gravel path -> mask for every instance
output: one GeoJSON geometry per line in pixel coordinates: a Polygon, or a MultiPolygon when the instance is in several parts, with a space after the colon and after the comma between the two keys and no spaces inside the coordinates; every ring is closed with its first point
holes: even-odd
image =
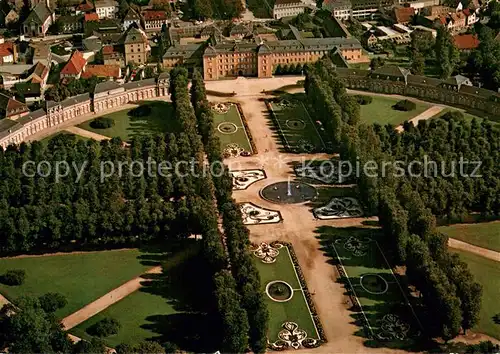
{"type": "Polygon", "coordinates": [[[500,252],[498,252],[470,244],[453,238],[448,238],[448,246],[455,249],[466,251],[473,253],[478,255],[495,261],[500,262],[500,252]]]}
{"type": "Polygon", "coordinates": [[[110,138],[106,136],[97,133],[84,129],[74,126],[72,127],[66,128],[65,131],[88,138],[90,138],[99,141],[105,140],[109,140],[110,138]]]}
{"type": "MultiPolygon", "coordinates": [[[[412,122],[414,126],[418,125],[418,122],[422,120],[426,120],[431,118],[435,116],[441,112],[446,107],[442,106],[435,105],[411,119],[410,118],[409,122],[412,122]]],[[[403,125],[400,125],[396,127],[397,132],[402,132],[403,130],[403,125]]]]}
{"type": "MultiPolygon", "coordinates": [[[[119,301],[139,289],[142,285],[142,283],[146,280],[140,276],[133,279],[113,290],[91,303],[85,306],[81,309],[68,316],[62,320],[62,324],[65,330],[68,330],[82,323],[89,318],[104,310],[113,304],[119,301]]],[[[162,272],[162,266],[158,266],[148,270],[145,274],[158,274],[162,272]]]]}

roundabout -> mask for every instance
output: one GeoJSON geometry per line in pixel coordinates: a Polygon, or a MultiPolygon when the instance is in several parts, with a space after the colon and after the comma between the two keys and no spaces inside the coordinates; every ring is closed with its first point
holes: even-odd
{"type": "Polygon", "coordinates": [[[317,191],[316,188],[306,183],[293,181],[284,181],[271,184],[263,188],[260,192],[261,197],[269,202],[281,204],[288,204],[301,203],[315,199],[317,195],[317,191]]]}
{"type": "Polygon", "coordinates": [[[293,296],[293,291],[292,286],[285,282],[280,280],[275,280],[277,281],[272,281],[268,283],[265,290],[267,295],[274,301],[279,302],[286,302],[290,300],[293,296]]]}

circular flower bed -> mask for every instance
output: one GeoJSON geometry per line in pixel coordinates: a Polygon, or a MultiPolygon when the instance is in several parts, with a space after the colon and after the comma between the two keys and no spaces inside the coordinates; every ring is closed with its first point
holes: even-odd
{"type": "Polygon", "coordinates": [[[287,119],[286,124],[289,129],[296,130],[302,130],[304,129],[306,125],[304,122],[304,121],[297,119],[291,119],[293,120],[288,120],[287,119]]]}
{"type": "Polygon", "coordinates": [[[277,302],[285,302],[290,300],[293,296],[293,290],[291,286],[287,283],[283,281],[277,280],[279,281],[273,281],[267,284],[266,289],[266,294],[273,300],[277,302]]]}
{"type": "Polygon", "coordinates": [[[232,134],[236,132],[238,128],[237,127],[234,123],[228,122],[221,122],[217,127],[217,129],[220,133],[225,134],[232,134]]]}
{"type": "Polygon", "coordinates": [[[222,103],[217,103],[211,106],[212,110],[219,114],[224,114],[228,112],[230,107],[229,105],[222,103]]]}
{"type": "Polygon", "coordinates": [[[371,294],[385,294],[388,290],[388,284],[386,280],[381,276],[377,274],[367,274],[360,277],[360,284],[362,288],[366,291],[371,294]]]}

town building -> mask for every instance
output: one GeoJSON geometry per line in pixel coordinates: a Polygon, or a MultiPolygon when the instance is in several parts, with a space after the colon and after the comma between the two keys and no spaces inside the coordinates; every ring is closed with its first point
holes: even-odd
{"type": "Polygon", "coordinates": [[[97,13],[93,12],[88,12],[84,14],[84,21],[85,23],[90,22],[97,22],[99,21],[99,17],[97,13]]]}
{"type": "Polygon", "coordinates": [[[142,14],[144,21],[144,29],[147,31],[154,31],[159,32],[162,28],[162,26],[168,24],[168,20],[166,12],[164,11],[148,10],[150,11],[144,11],[142,14]]]}
{"type": "Polygon", "coordinates": [[[71,78],[75,79],[79,79],[85,67],[87,62],[82,53],[77,50],[75,50],[71,55],[68,61],[61,70],[60,75],[60,79],[65,79],[71,78]]]}
{"type": "Polygon", "coordinates": [[[26,104],[16,100],[12,97],[10,97],[0,92],[0,123],[5,118],[9,118],[15,120],[27,114],[28,114],[29,110],[26,104]]]}
{"type": "Polygon", "coordinates": [[[17,51],[17,47],[15,43],[13,42],[5,42],[4,38],[0,35],[0,65],[17,63],[18,58],[17,51]]]}
{"type": "Polygon", "coordinates": [[[141,30],[133,26],[128,29],[125,35],[123,43],[124,49],[125,65],[132,63],[140,65],[147,63],[147,59],[151,50],[146,34],[141,30]]]}
{"type": "Polygon", "coordinates": [[[141,20],[140,16],[135,10],[130,7],[129,7],[123,19],[123,30],[127,30],[132,24],[136,24],[138,27],[141,26],[141,20]]]}
{"type": "Polygon", "coordinates": [[[118,12],[118,5],[117,1],[113,0],[98,0],[94,2],[96,12],[99,18],[99,19],[110,18],[114,18],[116,13],[118,12]]]}
{"type": "Polygon", "coordinates": [[[322,5],[322,8],[327,10],[331,12],[334,18],[342,20],[347,20],[351,17],[352,9],[351,0],[325,0],[322,5]]]}
{"type": "Polygon", "coordinates": [[[392,16],[397,23],[400,24],[405,24],[409,23],[412,19],[413,16],[415,15],[416,11],[413,7],[395,7],[392,12],[392,16]]]}
{"type": "Polygon", "coordinates": [[[104,78],[108,80],[116,80],[122,77],[121,67],[118,65],[86,65],[83,72],[81,76],[83,78],[90,78],[93,76],[100,78],[104,78]]]}
{"type": "Polygon", "coordinates": [[[105,65],[117,65],[121,67],[125,67],[125,61],[124,56],[120,49],[118,45],[106,45],[102,47],[102,53],[103,61],[105,65]]]}
{"type": "Polygon", "coordinates": [[[352,17],[357,18],[370,18],[374,16],[379,10],[383,8],[387,8],[393,6],[394,2],[393,0],[351,0],[352,8],[352,17]]]}
{"type": "Polygon", "coordinates": [[[469,27],[473,26],[475,23],[479,21],[479,16],[477,16],[475,11],[468,8],[462,11],[465,14],[466,18],[466,26],[469,27]]]}
{"type": "Polygon", "coordinates": [[[83,24],[84,16],[82,15],[70,16],[72,15],[67,15],[63,16],[60,16],[57,20],[61,24],[62,32],[65,33],[70,33],[81,32],[83,29],[83,24]]]}
{"type": "Polygon", "coordinates": [[[83,14],[94,11],[94,6],[91,1],[86,1],[76,7],[76,14],[83,14]]]}
{"type": "Polygon", "coordinates": [[[362,44],[370,48],[374,47],[378,42],[378,40],[373,31],[366,31],[362,36],[362,44]]]}
{"type": "Polygon", "coordinates": [[[201,58],[203,57],[204,46],[200,43],[194,43],[183,45],[177,44],[168,48],[167,49],[162,59],[163,65],[166,68],[172,68],[176,66],[182,65],[191,66],[202,66],[201,58]]]}
{"type": "Polygon", "coordinates": [[[28,71],[28,75],[26,79],[26,82],[34,83],[39,84],[42,90],[45,88],[48,79],[49,73],[50,72],[49,67],[48,67],[41,62],[38,62],[28,71]]]}
{"type": "Polygon", "coordinates": [[[11,9],[7,14],[5,17],[4,21],[6,26],[8,27],[12,25],[17,23],[19,20],[19,15],[16,11],[15,9],[11,9]]]}
{"type": "Polygon", "coordinates": [[[49,5],[49,0],[40,2],[32,9],[30,13],[26,19],[23,23],[22,28],[23,34],[34,37],[41,36],[45,36],[46,33],[51,24],[55,21],[55,17],[54,13],[50,10],[49,5]]]}
{"type": "Polygon", "coordinates": [[[283,17],[296,16],[299,14],[304,12],[306,5],[300,0],[276,0],[276,1],[273,7],[273,15],[272,13],[274,19],[279,19],[283,17]]]}

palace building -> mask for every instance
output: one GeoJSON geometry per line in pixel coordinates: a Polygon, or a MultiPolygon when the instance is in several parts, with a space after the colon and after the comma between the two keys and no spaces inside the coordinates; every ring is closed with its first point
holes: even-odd
{"type": "Polygon", "coordinates": [[[357,39],[346,37],[322,38],[303,38],[298,30],[294,26],[289,26],[295,39],[285,40],[271,40],[265,41],[258,35],[253,35],[251,39],[246,41],[218,41],[214,37],[203,53],[203,63],[204,79],[209,80],[217,80],[225,77],[244,76],[256,76],[260,78],[271,77],[277,65],[285,66],[312,63],[317,61],[325,55],[336,49],[347,62],[363,62],[368,60],[363,56],[361,43],[357,39]]]}

